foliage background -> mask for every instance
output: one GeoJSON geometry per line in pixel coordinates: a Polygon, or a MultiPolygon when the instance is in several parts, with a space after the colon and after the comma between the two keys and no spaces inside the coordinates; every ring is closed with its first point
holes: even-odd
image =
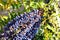
{"type": "Polygon", "coordinates": [[[44,16],[42,20],[42,23],[40,24],[40,27],[37,34],[35,35],[35,38],[33,40],[60,40],[60,8],[59,8],[59,0],[0,0],[0,13],[1,15],[0,15],[0,33],[2,33],[4,31],[3,28],[8,22],[11,21],[13,18],[15,18],[17,15],[20,15],[21,13],[24,13],[24,12],[30,12],[32,9],[36,9],[40,7],[40,8],[43,8],[44,9],[44,15],[43,15],[44,16]],[[2,14],[1,13],[2,13],[2,14]],[[7,15],[8,14],[8,15],[7,15]]]}

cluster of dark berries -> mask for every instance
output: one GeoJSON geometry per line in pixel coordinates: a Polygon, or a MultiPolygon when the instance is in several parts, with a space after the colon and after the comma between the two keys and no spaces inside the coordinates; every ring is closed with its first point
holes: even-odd
{"type": "Polygon", "coordinates": [[[38,9],[38,10],[35,9],[33,10],[32,11],[28,13],[24,12],[24,14],[20,14],[20,15],[15,17],[14,19],[9,22],[8,23],[4,28],[4,34],[3,32],[0,36],[1,39],[6,40],[4,39],[9,40],[7,39],[14,40],[32,40],[37,32],[38,32],[38,29],[40,25],[41,21],[41,17],[43,13],[43,10],[42,9],[38,9]]]}

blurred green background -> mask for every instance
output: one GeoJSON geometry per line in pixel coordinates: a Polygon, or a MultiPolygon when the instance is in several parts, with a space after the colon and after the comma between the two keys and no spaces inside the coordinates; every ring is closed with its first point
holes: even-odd
{"type": "Polygon", "coordinates": [[[33,9],[35,9],[39,8],[39,7],[44,9],[44,15],[42,16],[44,16],[42,20],[42,24],[41,22],[40,27],[37,34],[35,36],[33,40],[60,40],[60,1],[58,0],[0,0],[0,33],[2,33],[4,31],[3,28],[7,23],[18,15],[20,15],[20,14],[25,12],[29,12],[33,9]]]}

